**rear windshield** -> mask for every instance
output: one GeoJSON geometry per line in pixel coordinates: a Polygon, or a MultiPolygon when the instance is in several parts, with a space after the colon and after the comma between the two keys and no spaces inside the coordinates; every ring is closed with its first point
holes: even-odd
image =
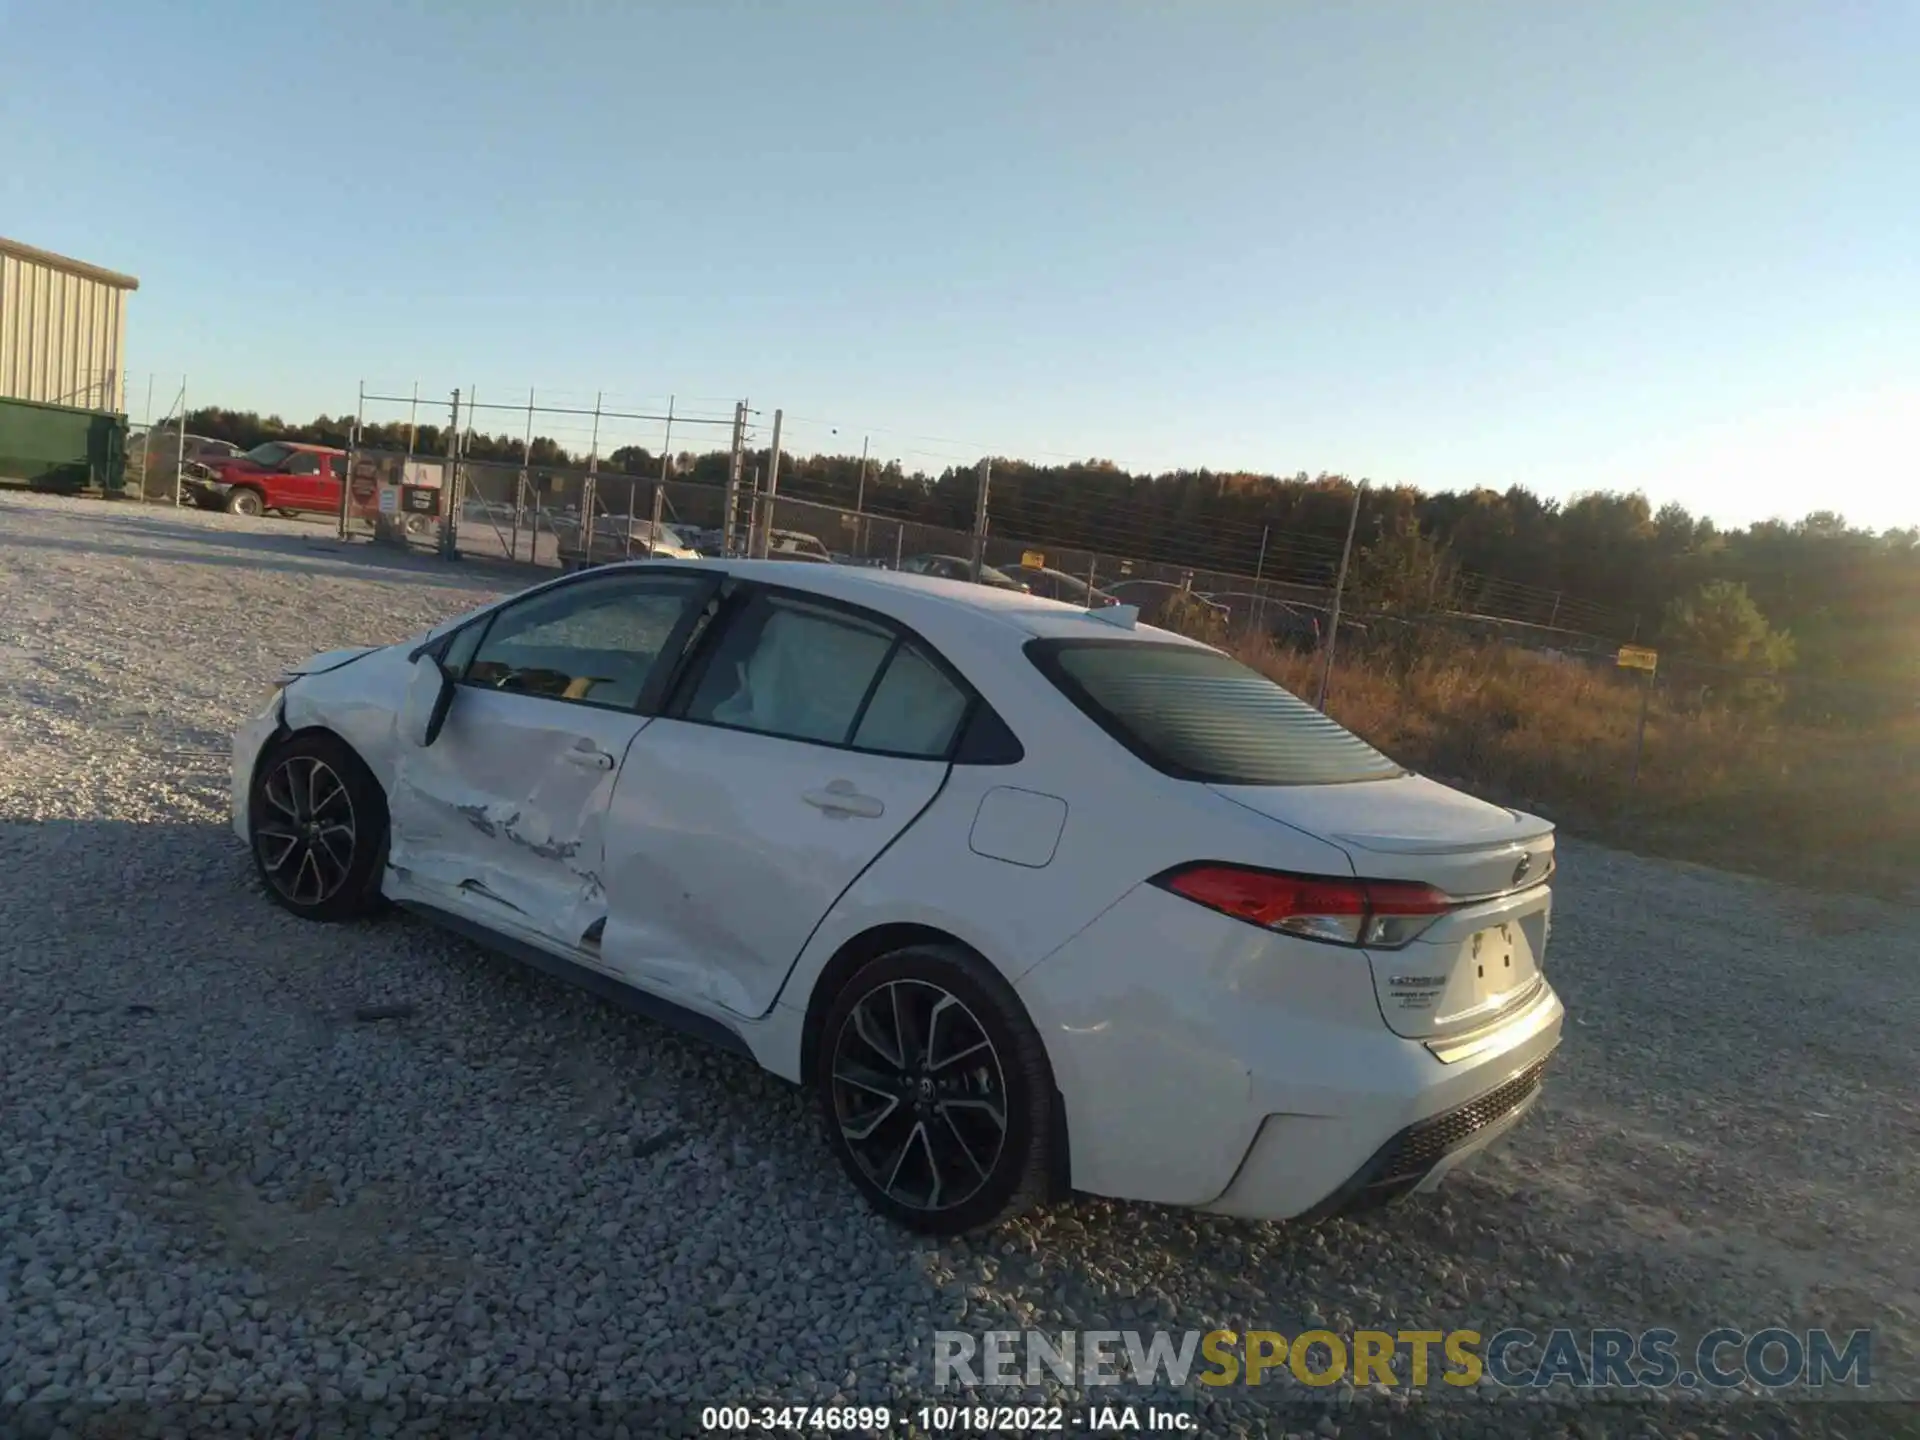
{"type": "Polygon", "coordinates": [[[1391,778],[1404,772],[1400,766],[1265,676],[1213,650],[1149,641],[1040,641],[1026,647],[1036,666],[1086,714],[1147,763],[1176,778],[1223,784],[1260,785],[1326,784],[1391,778]]]}

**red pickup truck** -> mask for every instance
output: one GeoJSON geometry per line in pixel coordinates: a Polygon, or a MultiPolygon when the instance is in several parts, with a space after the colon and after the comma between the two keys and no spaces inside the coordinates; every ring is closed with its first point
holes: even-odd
{"type": "Polygon", "coordinates": [[[338,514],[348,465],[347,452],[323,446],[289,441],[269,441],[234,457],[201,462],[198,474],[181,476],[181,490],[201,507],[251,516],[270,512],[338,514]]]}

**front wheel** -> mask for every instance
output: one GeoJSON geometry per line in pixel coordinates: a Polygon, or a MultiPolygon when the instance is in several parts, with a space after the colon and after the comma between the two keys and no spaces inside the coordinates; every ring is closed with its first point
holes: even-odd
{"type": "Polygon", "coordinates": [[[227,513],[258,517],[264,514],[265,508],[263,500],[258,492],[248,489],[233,489],[226,498],[224,508],[227,513]]]}
{"type": "Polygon", "coordinates": [[[271,898],[301,918],[327,922],[356,918],[379,908],[388,841],[388,811],[379,783],[352,749],[332,734],[318,732],[297,736],[270,750],[258,765],[250,792],[249,833],[256,869],[271,898]]]}
{"type": "Polygon", "coordinates": [[[916,945],[867,963],[842,987],[826,1014],[815,1056],[813,1079],[832,1147],[858,1188],[878,1211],[907,1228],[929,1234],[954,1235],[1010,1219],[1048,1198],[1053,1156],[1064,1138],[1055,1132],[1052,1075],[1042,1043],[1009,985],[983,961],[958,946],[916,945]]]}

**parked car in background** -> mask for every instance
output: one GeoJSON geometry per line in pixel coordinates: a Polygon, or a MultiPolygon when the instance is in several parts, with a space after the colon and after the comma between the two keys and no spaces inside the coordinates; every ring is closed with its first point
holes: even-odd
{"type": "Polygon", "coordinates": [[[1169,582],[1145,579],[1127,579],[1109,583],[1106,590],[1117,602],[1138,607],[1142,619],[1150,624],[1159,624],[1170,602],[1183,593],[1192,602],[1206,607],[1217,616],[1222,625],[1228,624],[1232,616],[1229,609],[1192,592],[1184,586],[1169,582]]]}
{"type": "Polygon", "coordinates": [[[808,560],[831,563],[832,557],[823,542],[810,533],[779,529],[772,529],[768,536],[768,558],[808,560]]]}
{"type": "Polygon", "coordinates": [[[347,470],[347,456],[344,450],[301,442],[269,441],[237,455],[200,461],[193,473],[181,475],[181,491],[200,507],[247,515],[315,513],[338,514],[347,470]]]}
{"type": "MultiPolygon", "coordinates": [[[[236,458],[244,452],[234,442],[189,434],[185,437],[182,458],[185,473],[209,474],[213,465],[236,458]]],[[[159,433],[154,436],[153,444],[157,453],[165,455],[168,440],[178,438],[159,433]]]]}
{"type": "Polygon", "coordinates": [[[1313,649],[1319,644],[1324,628],[1324,614],[1318,608],[1293,604],[1253,592],[1214,592],[1200,598],[1227,609],[1229,625],[1236,631],[1253,629],[1301,649],[1313,649]]]}
{"type": "Polygon", "coordinates": [[[583,540],[578,512],[568,512],[554,518],[550,524],[558,542],[559,558],[564,567],[573,568],[589,563],[608,563],[630,559],[698,559],[701,554],[670,526],[647,519],[618,515],[602,515],[593,523],[590,549],[583,540]]]}
{"type": "MultiPolygon", "coordinates": [[[[972,581],[974,577],[972,561],[967,557],[931,554],[922,554],[905,557],[898,568],[903,572],[953,580],[972,581]]],[[[978,582],[991,587],[1021,591],[1027,590],[1026,585],[998,569],[982,565],[978,582]]]]}
{"type": "Polygon", "coordinates": [[[1085,580],[1052,567],[1022,565],[1003,567],[1003,573],[1023,585],[1032,594],[1086,608],[1095,608],[1120,603],[1104,589],[1090,587],[1085,580]]]}
{"type": "Polygon", "coordinates": [[[1264,1219],[1365,1209],[1429,1188],[1533,1107],[1563,1027],[1563,1008],[1546,975],[1555,827],[1411,773],[1263,675],[1203,644],[1131,624],[1133,616],[873,569],[726,560],[613,565],[504,598],[390,647],[328,651],[296,666],[232,742],[232,822],[271,901],[306,921],[348,921],[392,902],[733,1050],[812,1092],[828,1149],[874,1209],[919,1232],[967,1232],[1072,1190],[1264,1219]]]}

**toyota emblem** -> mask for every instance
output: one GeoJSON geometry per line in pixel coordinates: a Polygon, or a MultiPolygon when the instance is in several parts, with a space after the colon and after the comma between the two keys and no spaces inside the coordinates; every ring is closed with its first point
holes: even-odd
{"type": "Polygon", "coordinates": [[[1512,883],[1516,886],[1521,884],[1532,868],[1532,858],[1530,854],[1523,854],[1518,861],[1512,874],[1512,883]]]}

